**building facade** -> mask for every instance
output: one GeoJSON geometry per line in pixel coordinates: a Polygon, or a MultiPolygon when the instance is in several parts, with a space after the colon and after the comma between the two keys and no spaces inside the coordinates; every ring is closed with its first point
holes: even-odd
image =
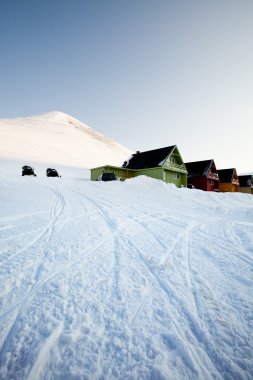
{"type": "Polygon", "coordinates": [[[217,171],[216,166],[213,159],[208,160],[184,163],[188,172],[188,185],[206,191],[219,191],[219,177],[217,171]]]}
{"type": "Polygon", "coordinates": [[[238,177],[240,185],[240,192],[246,193],[248,194],[252,194],[253,196],[253,175],[242,175],[238,176],[238,177]]]}
{"type": "Polygon", "coordinates": [[[240,185],[236,170],[235,168],[231,168],[229,169],[224,169],[218,170],[219,180],[219,190],[222,192],[239,192],[240,190],[240,185]]]}
{"type": "Polygon", "coordinates": [[[187,171],[184,162],[176,145],[167,147],[143,152],[137,152],[134,154],[127,160],[123,163],[122,167],[107,165],[91,169],[91,180],[97,180],[100,175],[105,172],[114,172],[117,177],[123,180],[136,177],[142,175],[146,175],[146,176],[161,180],[167,183],[173,183],[178,187],[187,187],[187,171]]]}

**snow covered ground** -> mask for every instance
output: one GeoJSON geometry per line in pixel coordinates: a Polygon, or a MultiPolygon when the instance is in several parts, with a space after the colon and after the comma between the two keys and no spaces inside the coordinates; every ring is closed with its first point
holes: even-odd
{"type": "Polygon", "coordinates": [[[244,194],[218,194],[179,188],[149,178],[141,177],[123,182],[91,182],[87,171],[73,169],[68,173],[61,168],[62,178],[45,178],[44,168],[38,169],[38,177],[21,177],[21,169],[5,171],[8,163],[2,161],[0,175],[0,379],[100,379],[253,379],[253,196],[244,194]]]}

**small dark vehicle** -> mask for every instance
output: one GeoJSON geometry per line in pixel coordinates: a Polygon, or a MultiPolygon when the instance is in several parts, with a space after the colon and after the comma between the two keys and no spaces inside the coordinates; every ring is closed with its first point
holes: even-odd
{"type": "Polygon", "coordinates": [[[97,180],[100,181],[112,181],[117,180],[116,176],[114,172],[109,172],[111,173],[104,173],[100,176],[99,176],[97,180]]]}
{"type": "Polygon", "coordinates": [[[46,173],[47,177],[61,177],[56,170],[57,169],[47,168],[46,173]]]}
{"type": "Polygon", "coordinates": [[[34,173],[34,169],[31,167],[26,165],[22,167],[22,176],[26,176],[27,175],[32,176],[30,175],[35,176],[37,175],[34,173]]]}

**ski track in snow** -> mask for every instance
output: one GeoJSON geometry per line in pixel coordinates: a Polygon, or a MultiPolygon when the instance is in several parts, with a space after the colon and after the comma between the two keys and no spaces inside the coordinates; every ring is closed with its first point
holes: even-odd
{"type": "Polygon", "coordinates": [[[171,189],[158,185],[157,181],[120,183],[96,183],[62,179],[42,182],[40,192],[23,196],[28,201],[30,197],[36,206],[26,213],[24,208],[18,213],[0,218],[0,359],[0,379],[146,379],[251,379],[253,375],[252,352],[253,303],[251,293],[253,282],[253,214],[252,201],[245,202],[245,198],[225,199],[218,194],[205,194],[201,192],[171,189]],[[238,221],[229,215],[235,215],[238,206],[238,221]]]}

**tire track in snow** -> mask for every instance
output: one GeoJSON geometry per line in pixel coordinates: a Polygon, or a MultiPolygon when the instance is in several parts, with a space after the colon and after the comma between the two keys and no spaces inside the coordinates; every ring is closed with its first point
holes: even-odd
{"type": "MultiPolygon", "coordinates": [[[[1,232],[1,231],[11,229],[14,227],[12,225],[8,225],[6,226],[0,227],[0,234],[1,232]]],[[[3,239],[0,240],[3,241],[3,239]]]]}
{"type": "Polygon", "coordinates": [[[101,247],[107,243],[115,238],[118,234],[120,234],[123,229],[125,229],[128,224],[127,222],[126,225],[122,225],[121,228],[107,234],[95,245],[92,242],[92,246],[88,247],[82,252],[82,256],[68,263],[58,265],[57,269],[49,273],[44,279],[40,280],[32,287],[32,291],[28,294],[25,295],[18,298],[13,302],[0,311],[0,319],[2,319],[6,314],[10,312],[17,307],[22,304],[27,300],[31,299],[41,288],[54,279],[58,276],[62,274],[67,272],[76,265],[86,261],[89,257],[101,247]]]}
{"type": "MultiPolygon", "coordinates": [[[[128,244],[134,248],[138,254],[140,261],[143,262],[146,268],[151,275],[170,303],[170,305],[174,307],[176,313],[178,310],[188,324],[190,332],[195,339],[195,346],[201,346],[206,356],[206,362],[211,361],[213,366],[217,369],[218,372],[226,371],[227,373],[231,373],[231,369],[228,363],[224,363],[223,359],[218,355],[215,344],[209,339],[204,330],[200,326],[195,316],[193,316],[191,312],[187,310],[183,302],[177,295],[159,276],[156,272],[154,267],[150,265],[148,261],[145,257],[145,253],[140,250],[134,243],[131,238],[126,236],[127,241],[128,239],[128,244]]],[[[209,374],[206,369],[194,348],[193,344],[189,344],[188,348],[195,360],[203,371],[208,376],[204,378],[209,378],[209,374]]],[[[181,342],[185,342],[185,340],[189,340],[189,338],[183,335],[180,325],[174,317],[173,322],[178,334],[181,338],[181,342]]],[[[237,373],[238,377],[240,373],[234,369],[233,373],[237,373]]],[[[194,374],[194,370],[192,367],[193,372],[194,374]]],[[[138,309],[137,314],[138,316],[138,309]]]]}
{"type": "Polygon", "coordinates": [[[4,217],[0,218],[0,223],[4,223],[12,221],[16,221],[17,220],[26,218],[36,215],[45,213],[45,211],[43,210],[39,211],[37,211],[32,213],[24,214],[19,214],[7,217],[4,217]]]}
{"type": "Polygon", "coordinates": [[[135,321],[137,318],[144,304],[145,304],[148,297],[149,296],[145,296],[142,300],[133,316],[131,320],[130,325],[133,326],[135,321]]]}
{"type": "MultiPolygon", "coordinates": [[[[138,217],[131,215],[131,218],[134,220],[140,221],[140,213],[141,215],[141,221],[148,221],[152,220],[156,223],[158,217],[163,221],[167,223],[171,222],[174,225],[184,228],[188,224],[184,222],[183,223],[180,217],[171,217],[165,210],[162,219],[160,213],[156,213],[156,209],[146,212],[141,204],[139,207],[135,207],[131,203],[131,209],[132,213],[133,211],[138,213],[138,217]]],[[[125,213],[125,214],[129,212],[129,204],[128,202],[125,206],[121,201],[120,206],[116,203],[112,201],[111,201],[107,198],[102,198],[100,202],[97,199],[97,203],[101,206],[105,207],[107,209],[113,209],[117,207],[121,213],[125,213]]],[[[91,193],[90,189],[86,189],[86,193],[90,191],[90,196],[94,195],[91,193]]],[[[83,194],[79,191],[78,192],[79,194],[83,194]]],[[[103,192],[102,195],[103,197],[103,192]]]]}
{"type": "MultiPolygon", "coordinates": [[[[92,206],[95,207],[99,215],[101,215],[107,227],[108,234],[113,233],[117,228],[116,224],[110,216],[110,214],[104,206],[104,203],[99,202],[89,195],[87,195],[87,191],[85,194],[82,192],[72,188],[70,188],[71,191],[85,199],[89,201],[92,206]]],[[[110,292],[113,298],[121,299],[120,282],[120,254],[116,246],[117,246],[115,242],[116,236],[112,241],[113,245],[114,261],[113,274],[114,272],[114,279],[112,289],[111,287],[110,292]]],[[[109,293],[109,288],[108,291],[109,293]]]]}
{"type": "MultiPolygon", "coordinates": [[[[157,267],[159,270],[165,268],[173,252],[179,244],[179,248],[182,252],[184,258],[186,278],[187,281],[186,288],[191,290],[190,297],[192,300],[194,307],[195,313],[198,320],[200,320],[198,304],[196,296],[193,285],[193,282],[191,274],[190,253],[191,248],[190,247],[190,242],[191,236],[195,228],[203,222],[195,222],[193,221],[188,224],[189,225],[185,224],[185,229],[172,243],[170,248],[167,252],[165,259],[162,260],[161,264],[158,264],[157,267]]],[[[167,248],[167,244],[163,243],[156,237],[154,232],[148,228],[146,226],[143,222],[139,222],[138,220],[134,218],[134,222],[137,222],[141,227],[145,229],[148,234],[152,235],[155,240],[159,243],[162,248],[167,248]]]]}
{"type": "MultiPolygon", "coordinates": [[[[169,292],[167,287],[155,272],[144,258],[143,253],[137,248],[132,239],[126,235],[117,237],[124,240],[126,238],[129,246],[132,246],[134,250],[138,252],[141,259],[145,266],[155,279],[159,286],[165,293],[167,297],[174,297],[176,303],[180,305],[181,312],[182,312],[187,320],[191,330],[198,342],[202,342],[202,340],[208,341],[208,339],[202,337],[203,333],[196,319],[200,320],[197,307],[197,303],[195,299],[193,293],[192,295],[194,302],[195,306],[196,316],[191,315],[184,306],[182,301],[176,297],[173,292],[169,292]]],[[[191,224],[187,226],[187,231],[182,234],[185,236],[186,247],[185,249],[187,253],[186,257],[188,272],[190,271],[189,254],[189,236],[194,227],[195,223],[191,223],[191,224]]],[[[144,297],[134,313],[130,323],[131,327],[137,318],[140,312],[146,303],[147,297],[144,297]]],[[[132,217],[126,217],[131,221],[128,223],[137,224],[142,228],[143,228],[150,234],[154,236],[153,232],[149,230],[144,226],[143,221],[141,222],[132,217]]],[[[203,373],[206,373],[206,378],[210,377],[205,367],[204,367],[199,359],[198,354],[192,351],[192,355],[195,359],[196,362],[199,362],[199,367],[202,368],[203,373]]],[[[177,330],[183,342],[185,338],[181,333],[179,325],[177,323],[177,330]]],[[[104,204],[101,202],[99,206],[102,210],[104,208],[104,204]]],[[[177,238],[173,248],[181,240],[177,238]]],[[[185,351],[185,357],[189,357],[188,356],[185,351]]],[[[190,277],[188,280],[191,285],[190,277]]],[[[161,244],[162,248],[165,245],[161,244]]],[[[107,215],[104,210],[102,211],[107,215]]],[[[157,240],[156,236],[154,240],[157,240]]],[[[189,272],[187,276],[190,276],[189,272]]],[[[189,363],[191,361],[189,358],[189,363]]]]}
{"type": "MultiPolygon", "coordinates": [[[[117,299],[121,299],[120,284],[119,286],[120,280],[120,255],[118,249],[116,248],[115,239],[113,239],[113,243],[114,263],[114,267],[113,269],[114,275],[113,290],[111,290],[111,294],[117,299]]],[[[112,219],[109,218],[108,214],[104,209],[99,202],[93,201],[95,200],[86,195],[86,199],[87,199],[98,209],[101,216],[102,216],[104,220],[107,224],[109,228],[108,229],[109,233],[115,230],[115,223],[113,223],[112,219]]]]}
{"type": "Polygon", "coordinates": [[[239,245],[235,243],[235,238],[232,232],[228,230],[226,226],[223,222],[218,220],[214,218],[209,224],[215,223],[216,225],[219,221],[219,235],[215,235],[209,230],[207,236],[206,231],[203,232],[200,230],[194,233],[205,241],[210,241],[215,242],[215,245],[222,251],[229,251],[229,254],[243,261],[248,265],[252,265],[253,261],[252,252],[248,251],[239,245]],[[234,252],[235,248],[239,251],[239,254],[234,252]],[[224,238],[220,238],[222,233],[224,238]],[[223,242],[226,241],[226,243],[223,242]]]}
{"type": "MultiPolygon", "coordinates": [[[[186,275],[188,283],[188,287],[191,291],[191,297],[195,307],[195,312],[199,320],[199,312],[197,304],[198,304],[195,293],[193,290],[191,275],[190,262],[190,237],[194,229],[198,227],[202,222],[194,222],[194,221],[187,224],[180,223],[180,227],[186,227],[183,231],[172,243],[170,248],[162,262],[158,267],[162,268],[165,267],[172,253],[176,248],[179,243],[182,247],[183,253],[185,257],[186,269],[186,275]]],[[[150,219],[150,215],[146,214],[145,216],[140,218],[136,217],[128,217],[132,222],[137,224],[146,231],[149,235],[151,235],[161,248],[167,250],[167,244],[162,242],[156,235],[153,231],[146,226],[146,222],[150,222],[152,220],[152,216],[150,219]]],[[[174,223],[174,218],[168,218],[168,221],[174,223]]],[[[100,207],[104,207],[104,204],[100,204],[100,207]]],[[[206,217],[203,219],[206,220],[206,217]]]]}
{"type": "MultiPolygon", "coordinates": [[[[75,265],[85,261],[91,254],[95,253],[98,249],[109,241],[114,241],[117,235],[126,227],[128,223],[120,226],[120,229],[115,228],[114,224],[110,221],[108,221],[108,216],[104,213],[100,211],[100,213],[108,224],[110,228],[108,230],[108,235],[106,236],[95,246],[94,247],[93,242],[90,247],[88,246],[86,250],[81,253],[85,256],[73,261],[68,265],[61,265],[57,270],[50,274],[40,281],[37,281],[37,284],[33,287],[32,291],[24,296],[17,299],[11,304],[4,308],[1,312],[0,316],[1,320],[5,315],[18,307],[18,316],[13,323],[12,327],[12,331],[15,332],[15,326],[19,319],[19,314],[24,314],[34,298],[38,293],[39,290],[43,288],[46,284],[54,279],[59,275],[65,272],[70,271],[75,265]]],[[[115,258],[115,277],[119,276],[119,266],[120,265],[116,266],[117,258],[115,258]],[[118,268],[118,273],[116,272],[118,268]]],[[[116,288],[114,288],[114,292],[119,295],[119,290],[117,285],[117,281],[114,281],[114,286],[116,283],[116,288]]],[[[53,219],[54,212],[53,209],[51,214],[53,219]]],[[[94,202],[92,202],[94,208],[94,202]]],[[[98,208],[100,207],[96,205],[98,208]]]]}
{"type": "Polygon", "coordinates": [[[3,350],[4,352],[4,344],[9,341],[14,329],[15,324],[16,325],[19,315],[19,309],[16,309],[14,313],[9,317],[8,322],[8,327],[5,332],[1,338],[0,345],[0,364],[1,362],[1,357],[3,357],[2,352],[3,350]]]}
{"type": "MultiPolygon", "coordinates": [[[[211,361],[213,366],[220,372],[224,369],[229,373],[232,371],[227,363],[224,364],[222,359],[217,355],[215,346],[206,335],[203,328],[200,326],[198,321],[201,321],[199,306],[199,302],[195,292],[192,291],[193,288],[191,275],[190,252],[190,237],[197,228],[208,219],[206,217],[199,222],[192,222],[183,233],[184,239],[183,249],[186,255],[186,259],[188,278],[191,290],[192,298],[194,302],[195,316],[186,308],[183,302],[176,294],[159,276],[156,272],[154,267],[145,259],[145,253],[141,251],[133,242],[132,238],[127,237],[129,246],[131,246],[139,253],[139,257],[165,294],[174,305],[175,311],[179,309],[185,320],[188,321],[188,325],[193,336],[196,340],[196,344],[204,346],[204,352],[206,356],[206,362],[211,361]]],[[[191,354],[194,358],[195,362],[198,362],[199,368],[201,368],[203,373],[205,373],[205,378],[209,378],[210,375],[200,359],[197,351],[191,348],[191,354]]],[[[134,314],[132,321],[135,321],[139,314],[145,303],[146,299],[144,298],[134,314]]],[[[174,322],[174,323],[182,342],[184,342],[186,337],[181,334],[180,328],[178,323],[174,322]]],[[[137,223],[142,227],[146,228],[134,218],[130,217],[130,218],[133,223],[137,223]]],[[[185,350],[185,357],[188,361],[190,367],[191,360],[185,350]]],[[[233,369],[233,373],[237,373],[239,376],[239,367],[233,369]]],[[[176,241],[173,245],[174,249],[180,239],[176,239],[176,241]]]]}
{"type": "MultiPolygon", "coordinates": [[[[187,228],[176,238],[172,244],[170,249],[162,265],[166,264],[167,261],[170,255],[177,245],[179,243],[183,240],[184,244],[183,250],[186,252],[186,266],[187,270],[188,286],[191,290],[191,294],[192,300],[195,306],[195,312],[199,318],[198,309],[197,305],[196,298],[193,291],[192,281],[190,277],[190,267],[189,249],[190,251],[189,244],[189,237],[191,232],[195,226],[196,222],[191,222],[189,225],[180,223],[180,228],[182,225],[187,228]]],[[[146,223],[154,218],[147,214],[141,217],[136,217],[130,216],[126,217],[131,221],[129,223],[135,224],[142,228],[150,235],[151,235],[161,248],[163,249],[167,248],[167,245],[157,238],[154,232],[146,227],[146,223]]],[[[110,213],[108,210],[108,202],[97,202],[98,206],[101,211],[107,220],[110,213]]],[[[119,264],[117,260],[116,270],[117,274],[116,278],[117,278],[116,282],[118,285],[119,264]]],[[[174,221],[174,219],[170,218],[169,221],[174,221]]]]}
{"type": "MultiPolygon", "coordinates": [[[[174,313],[178,312],[183,315],[189,326],[190,330],[197,341],[197,346],[202,343],[202,338],[200,339],[202,332],[198,332],[199,328],[195,319],[187,310],[184,306],[183,301],[177,297],[172,289],[170,290],[156,272],[154,266],[145,259],[145,253],[136,245],[131,237],[125,235],[123,238],[127,244],[133,248],[138,254],[139,260],[144,266],[147,272],[147,276],[150,277],[149,282],[151,289],[157,293],[156,286],[161,289],[163,294],[170,300],[169,305],[174,308],[174,313]]],[[[161,331],[150,326],[148,330],[152,331],[152,335],[158,335],[166,340],[166,345],[169,351],[173,350],[178,343],[179,346],[180,354],[191,369],[194,374],[195,368],[194,362],[202,369],[202,372],[207,380],[210,377],[207,369],[200,358],[198,353],[192,345],[192,341],[190,344],[190,356],[187,352],[184,347],[189,338],[183,334],[180,324],[174,317],[173,324],[180,338],[177,338],[177,343],[173,343],[169,348],[168,346],[172,332],[170,327],[168,331],[165,329],[161,331]],[[193,362],[192,358],[195,358],[193,362]]],[[[139,305],[136,309],[130,321],[130,326],[133,328],[141,310],[145,309],[145,305],[149,296],[144,297],[139,305]]],[[[207,363],[209,360],[208,355],[205,353],[207,363]]]]}
{"type": "Polygon", "coordinates": [[[196,286],[193,286],[193,282],[191,264],[191,253],[192,255],[191,248],[191,237],[194,230],[202,222],[198,223],[193,222],[186,228],[186,232],[184,236],[183,243],[183,255],[185,256],[186,270],[186,275],[188,283],[188,289],[190,289],[191,293],[192,305],[193,303],[194,307],[195,314],[198,320],[201,321],[199,310],[199,303],[197,298],[195,288],[196,290],[196,286]]]}
{"type": "MultiPolygon", "coordinates": [[[[81,260],[76,260],[69,265],[69,263],[64,269],[64,264],[59,265],[57,271],[52,271],[43,279],[39,280],[42,271],[44,267],[45,254],[42,261],[38,262],[34,277],[36,284],[32,286],[32,291],[24,296],[17,297],[9,306],[2,309],[2,315],[19,305],[24,303],[31,295],[34,295],[34,291],[39,289],[52,279],[57,275],[61,273],[66,269],[70,268],[81,260]]],[[[62,215],[64,208],[65,203],[64,196],[60,192],[59,187],[57,187],[57,190],[52,190],[56,195],[50,209],[50,221],[44,230],[34,241],[35,242],[40,238],[47,236],[47,241],[49,245],[52,238],[54,232],[56,224],[59,222],[58,218],[62,215]]],[[[26,247],[24,247],[21,251],[25,251],[25,248],[32,246],[32,242],[26,247]]],[[[95,213],[94,211],[87,215],[97,214],[97,210],[95,213]]],[[[105,243],[108,239],[106,236],[102,243],[105,243]]],[[[34,267],[34,258],[31,262],[32,267],[34,267]]],[[[50,253],[46,250],[46,256],[50,253]]],[[[96,246],[100,247],[101,243],[96,246]]],[[[66,246],[62,250],[66,249],[66,246]]],[[[92,204],[93,208],[95,206],[92,204]]],[[[112,233],[108,234],[108,236],[112,233]]],[[[33,253],[31,256],[33,257],[33,253]]],[[[93,250],[90,251],[93,252],[93,250]]]]}
{"type": "MultiPolygon", "coordinates": [[[[243,247],[242,246],[241,241],[241,237],[238,233],[236,229],[238,225],[240,225],[240,222],[235,222],[228,225],[223,225],[223,233],[226,238],[232,246],[233,246],[238,250],[240,251],[240,256],[243,254],[242,260],[246,262],[247,264],[252,265],[253,263],[253,255],[252,257],[253,249],[253,238],[251,241],[251,248],[252,249],[248,250],[243,247]]],[[[249,227],[253,230],[253,224],[247,223],[245,224],[241,223],[243,225],[249,227]]]]}
{"type": "MultiPolygon", "coordinates": [[[[129,224],[126,223],[126,228],[121,230],[120,234],[117,235],[115,229],[115,225],[117,225],[113,222],[113,218],[111,218],[111,227],[114,226],[114,230],[113,228],[111,229],[115,232],[115,236],[113,238],[115,242],[115,239],[124,239],[125,235],[129,235],[127,228],[130,224],[134,224],[135,223],[144,228],[146,227],[146,231],[149,231],[147,226],[143,222],[143,218],[142,220],[138,222],[138,219],[126,217],[129,224]]],[[[146,299],[144,298],[141,302],[136,309],[135,315],[134,313],[133,315],[134,321],[138,320],[138,317],[143,309],[145,308],[146,299]]],[[[159,284],[158,279],[157,281],[156,277],[157,276],[164,285],[165,289],[167,289],[167,285],[163,278],[159,277],[159,273],[156,273],[156,269],[155,267],[151,267],[153,271],[156,275],[155,277],[153,274],[150,274],[150,278],[156,283],[159,284]]],[[[192,235],[192,230],[187,239],[186,240],[185,245],[182,246],[186,248],[186,255],[187,253],[187,248],[191,244],[190,239],[192,235]],[[186,243],[188,240],[188,245],[186,243]]],[[[196,353],[190,343],[190,353],[194,358],[197,363],[196,353]]],[[[38,292],[44,285],[42,280],[40,281],[41,287],[35,288],[35,293],[31,295],[33,297],[37,294],[37,290],[38,292]]],[[[190,263],[191,258],[189,255],[192,253],[188,251],[188,266],[190,272],[191,270],[191,261],[190,263]]],[[[181,340],[182,346],[186,339],[182,332],[179,332],[179,336],[181,337],[181,340]]],[[[32,374],[35,373],[35,369],[38,368],[38,361],[34,363],[34,367],[32,369],[32,374]]],[[[21,310],[21,313],[26,312],[26,306],[28,306],[31,300],[27,300],[27,304],[23,305],[25,306],[24,310],[21,310]]],[[[108,222],[108,213],[104,211],[104,219],[105,217],[107,224],[108,222]]],[[[50,343],[49,345],[46,344],[51,342],[50,341],[54,341],[54,339],[50,340],[50,338],[49,338],[49,342],[46,342],[44,347],[50,347],[50,343]]],[[[202,370],[202,371],[206,376],[203,377],[205,378],[209,378],[210,374],[208,375],[206,371],[202,370]]],[[[169,347],[171,342],[170,341],[169,336],[167,336],[167,343],[169,349],[169,347]]],[[[147,265],[143,264],[143,267],[147,267],[151,265],[150,264],[147,259],[146,262],[147,265]]],[[[57,338],[57,332],[53,333],[52,337],[56,336],[56,340],[57,338]]],[[[140,250],[141,254],[144,255],[144,260],[145,258],[145,252],[144,252],[140,250]]],[[[65,269],[69,270],[63,266],[63,270],[61,273],[64,273],[65,269]]],[[[45,352],[45,351],[42,345],[41,351],[42,349],[41,353],[45,352]]],[[[51,235],[52,237],[55,232],[55,227],[51,235]]],[[[190,358],[188,359],[189,365],[190,367],[191,365],[190,358]]],[[[134,241],[132,240],[133,247],[137,246],[136,245],[136,243],[134,246],[134,241]]],[[[182,352],[182,355],[186,357],[186,353],[182,352]]],[[[59,221],[57,222],[56,222],[54,226],[56,226],[59,221]]],[[[165,292],[166,296],[169,297],[169,295],[165,292]]],[[[96,207],[100,207],[98,203],[96,207]]],[[[109,230],[108,235],[112,232],[110,231],[109,230]]],[[[136,247],[132,249],[136,250],[136,247]]],[[[56,272],[56,278],[58,274],[56,272]]],[[[15,320],[14,322],[14,327],[15,325],[15,320]]],[[[175,325],[178,327],[180,325],[175,325]]],[[[102,214],[100,213],[102,217],[103,213],[102,214]]],[[[41,356],[42,357],[43,357],[42,353],[41,356]]],[[[201,365],[200,363],[200,367],[201,369],[201,365]]],[[[221,367],[221,366],[219,368],[223,369],[221,367]]],[[[91,248],[93,245],[92,243],[91,248]]],[[[95,249],[94,254],[96,251],[95,249]]],[[[120,266],[117,267],[120,268],[120,266]]],[[[47,284],[47,282],[44,283],[47,284]]],[[[15,331],[15,329],[12,330],[15,331]]],[[[107,210],[108,212],[108,207],[107,210]]],[[[87,253],[88,255],[88,250],[87,253]]],[[[50,282],[50,277],[49,280],[50,282]]],[[[23,306],[22,304],[21,307],[23,306]]],[[[204,343],[205,345],[205,340],[204,343]]],[[[203,363],[202,366],[203,368],[203,363]]],[[[60,275],[60,271],[59,274],[60,275]]]]}
{"type": "MultiPolygon", "coordinates": [[[[39,279],[40,275],[44,268],[44,260],[48,253],[48,249],[45,249],[45,253],[42,258],[39,254],[35,256],[34,250],[30,249],[35,246],[37,242],[44,238],[46,238],[48,246],[49,245],[55,228],[55,224],[62,214],[64,209],[65,201],[64,203],[64,198],[60,193],[59,187],[57,187],[56,191],[51,189],[55,195],[55,197],[51,206],[49,216],[50,214],[50,221],[39,235],[38,235],[24,247],[16,252],[5,260],[0,263],[0,268],[5,269],[7,264],[7,268],[15,258],[19,261],[21,265],[25,267],[27,272],[29,268],[24,264],[24,260],[28,263],[33,272],[35,272],[33,281],[39,279]],[[24,256],[21,254],[27,251],[29,252],[24,256]]],[[[5,292],[5,295],[12,292],[16,285],[16,280],[14,277],[14,281],[15,285],[6,289],[6,275],[4,281],[0,283],[0,290],[5,292]]],[[[13,272],[9,275],[13,277],[13,272]]]]}
{"type": "MultiPolygon", "coordinates": [[[[209,226],[215,223],[215,227],[224,235],[223,241],[227,241],[230,246],[230,240],[232,241],[231,246],[234,244],[234,237],[232,233],[229,240],[229,234],[232,230],[229,224],[229,229],[227,230],[228,225],[224,224],[222,220],[218,220],[216,217],[211,219],[205,218],[194,226],[190,235],[189,236],[189,266],[189,272],[190,276],[194,278],[195,276],[194,274],[195,272],[191,270],[191,239],[194,239],[194,237],[198,237],[199,235],[197,231],[202,224],[205,225],[207,221],[209,226]]],[[[193,294],[195,301],[196,308],[200,319],[209,327],[209,331],[216,331],[215,335],[219,333],[216,330],[217,326],[211,315],[206,313],[206,307],[203,315],[203,307],[200,302],[198,294],[199,281],[195,281],[195,278],[193,283],[198,284],[197,288],[195,285],[196,290],[193,294]]],[[[232,366],[224,360],[225,365],[224,365],[226,373],[230,373],[231,376],[240,376],[241,367],[235,359],[232,366]]],[[[230,272],[229,268],[226,264],[226,274],[231,273],[228,275],[229,279],[233,279],[236,275],[232,272],[230,272]]],[[[219,371],[224,370],[223,366],[222,359],[220,359],[217,364],[217,368],[219,371]]],[[[227,247],[227,252],[231,253],[231,248],[227,247]]],[[[239,281],[244,283],[241,278],[238,278],[239,281]]],[[[208,241],[208,235],[205,235],[206,240],[208,241]]],[[[208,346],[209,352],[211,354],[211,350],[209,349],[210,345],[208,346]]],[[[216,261],[215,260],[211,260],[212,264],[216,261]]],[[[224,250],[222,250],[222,258],[224,250]]],[[[216,267],[220,268],[220,264],[216,267]]],[[[225,324],[227,322],[223,321],[223,323],[225,324]]],[[[202,291],[201,287],[199,290],[202,291]]],[[[210,258],[207,256],[208,260],[210,258]]],[[[252,284],[247,284],[252,286],[252,284]]],[[[213,239],[210,240],[213,241],[213,239]]],[[[217,318],[218,321],[218,315],[217,318]]]]}
{"type": "Polygon", "coordinates": [[[43,370],[43,366],[44,367],[49,355],[52,348],[56,345],[57,341],[58,341],[63,329],[63,323],[59,323],[58,327],[56,328],[44,342],[39,352],[35,362],[29,372],[28,377],[27,375],[27,380],[32,380],[37,379],[40,375],[41,370],[43,370]]]}
{"type": "MultiPolygon", "coordinates": [[[[139,213],[135,216],[131,215],[132,216],[126,215],[126,217],[131,221],[137,223],[140,227],[145,229],[153,238],[162,249],[168,249],[167,242],[163,242],[160,238],[157,237],[153,230],[146,227],[146,223],[152,221],[157,222],[157,215],[154,215],[149,212],[144,212],[138,208],[133,209],[139,213]]],[[[174,246],[178,244],[185,233],[185,229],[190,223],[183,222],[178,218],[173,218],[168,215],[167,214],[165,220],[164,218],[161,220],[167,224],[172,224],[172,225],[183,229],[182,235],[179,235],[179,237],[175,238],[171,245],[172,249],[169,250],[169,254],[172,250],[173,252],[174,246]]],[[[103,199],[102,201],[96,201],[100,209],[106,216],[110,215],[110,210],[115,207],[115,203],[103,199]],[[102,210],[108,210],[106,212],[102,210]]],[[[121,203],[120,210],[121,213],[129,210],[129,205],[123,206],[121,203]]],[[[131,211],[133,208],[131,205],[131,211]]]]}
{"type": "Polygon", "coordinates": [[[47,233],[45,234],[46,246],[44,250],[44,255],[40,257],[42,259],[39,264],[37,271],[34,277],[35,281],[40,277],[41,271],[44,267],[45,261],[51,252],[50,246],[55,230],[57,221],[59,220],[64,211],[65,205],[65,200],[63,195],[59,188],[60,186],[58,183],[56,191],[52,190],[56,195],[54,204],[53,205],[50,211],[50,224],[47,233]]]}
{"type": "Polygon", "coordinates": [[[13,231],[16,228],[13,226],[10,228],[13,230],[9,232],[11,233],[8,233],[8,237],[6,237],[3,239],[1,239],[1,244],[2,242],[4,243],[8,241],[14,241],[24,237],[25,236],[29,235],[33,233],[34,233],[34,231],[43,229],[44,227],[39,226],[35,227],[34,227],[28,231],[20,233],[17,232],[20,231],[21,228],[18,228],[18,231],[13,231]]]}
{"type": "Polygon", "coordinates": [[[191,222],[187,228],[183,237],[183,253],[185,257],[186,269],[186,274],[188,283],[188,287],[191,291],[191,297],[193,302],[196,315],[201,322],[202,316],[200,310],[200,303],[198,295],[197,288],[196,284],[199,283],[195,280],[194,271],[192,268],[192,256],[193,254],[192,243],[197,235],[196,233],[199,229],[203,225],[207,222],[209,223],[217,223],[216,217],[214,220],[209,218],[204,217],[198,221],[191,222]]]}
{"type": "Polygon", "coordinates": [[[50,211],[50,222],[48,230],[49,230],[48,233],[49,231],[48,241],[50,241],[52,235],[56,224],[58,220],[61,216],[63,213],[65,206],[65,200],[63,195],[61,191],[60,192],[59,184],[57,184],[57,188],[55,192],[55,190],[51,190],[56,194],[55,199],[55,201],[50,211]]]}
{"type": "MultiPolygon", "coordinates": [[[[41,234],[40,234],[27,245],[20,250],[14,255],[11,256],[8,261],[12,259],[29,248],[45,235],[49,232],[49,241],[53,232],[53,228],[56,220],[59,218],[63,211],[63,207],[64,203],[59,193],[59,189],[55,193],[56,195],[50,210],[50,223],[46,227],[41,234]],[[57,207],[60,199],[60,210],[61,211],[57,212],[57,207]]],[[[13,310],[17,308],[19,309],[15,313],[15,317],[11,323],[11,325],[8,329],[7,334],[1,339],[0,356],[1,357],[4,350],[5,345],[10,339],[15,330],[15,326],[16,326],[20,318],[20,314],[24,312],[27,306],[26,302],[29,298],[30,292],[29,294],[19,298],[19,300],[16,299],[13,303],[13,307],[9,308],[11,312],[13,310]]],[[[1,311],[2,318],[8,312],[8,308],[4,307],[1,311]]]]}
{"type": "MultiPolygon", "coordinates": [[[[0,263],[0,267],[4,265],[5,263],[10,261],[32,247],[33,246],[47,234],[51,235],[53,231],[53,229],[57,219],[61,216],[64,207],[62,198],[60,199],[59,190],[59,188],[56,192],[53,190],[51,190],[55,193],[55,197],[50,210],[50,220],[48,224],[44,228],[42,232],[40,233],[26,245],[12,255],[8,256],[8,258],[0,263]],[[57,213],[57,207],[59,202],[59,198],[60,200],[60,204],[61,204],[59,213],[57,213]]],[[[37,214],[35,213],[34,213],[30,215],[37,214]]]]}
{"type": "MultiPolygon", "coordinates": [[[[190,289],[191,293],[192,302],[194,305],[194,309],[196,317],[199,321],[201,320],[199,306],[199,302],[195,288],[197,288],[193,286],[193,279],[191,274],[190,251],[190,242],[191,236],[195,230],[204,222],[210,219],[205,217],[199,222],[193,221],[189,224],[183,224],[186,228],[173,242],[165,260],[161,263],[164,265],[168,259],[170,255],[179,243],[181,243],[183,252],[185,257],[186,273],[188,284],[187,288],[190,289]]],[[[152,219],[148,213],[140,218],[131,216],[126,217],[132,222],[139,225],[140,227],[145,229],[148,234],[152,235],[161,247],[163,249],[166,245],[161,242],[150,229],[147,228],[144,222],[148,222],[152,219]]],[[[107,220],[110,213],[110,209],[108,212],[108,205],[113,206],[113,202],[103,201],[96,201],[97,205],[104,216],[107,220]]],[[[175,221],[173,218],[169,218],[170,223],[175,221]]],[[[119,274],[119,265],[116,265],[117,271],[119,274]]],[[[180,227],[183,225],[180,223],[180,227]]]]}
{"type": "Polygon", "coordinates": [[[186,237],[186,240],[189,233],[189,229],[192,229],[192,224],[188,224],[190,225],[185,225],[186,229],[182,231],[182,233],[177,236],[179,237],[175,238],[170,247],[167,251],[166,257],[161,261],[160,266],[161,269],[167,266],[167,265],[172,253],[175,249],[178,244],[186,237]]]}

